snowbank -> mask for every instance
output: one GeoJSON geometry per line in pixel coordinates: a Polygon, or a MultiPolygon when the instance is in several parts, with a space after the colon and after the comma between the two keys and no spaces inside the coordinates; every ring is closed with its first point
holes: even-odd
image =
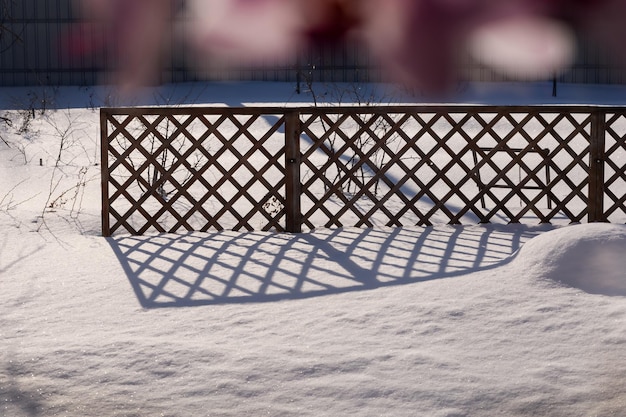
{"type": "Polygon", "coordinates": [[[626,225],[622,225],[599,223],[593,223],[559,229],[543,234],[533,239],[522,248],[516,261],[525,265],[524,269],[546,278],[557,281],[570,286],[579,288],[588,293],[618,296],[626,296],[626,225]]]}
{"type": "MultiPolygon", "coordinates": [[[[28,121],[31,135],[4,136],[16,146],[0,152],[0,226],[0,417],[213,416],[333,417],[337,416],[522,417],[623,416],[626,405],[626,225],[593,224],[552,230],[551,226],[493,225],[321,230],[301,235],[219,232],[103,239],[100,235],[100,211],[97,153],[98,116],[74,90],[60,89],[57,100],[77,109],[52,111],[28,121]],[[76,204],[55,196],[68,189],[79,197],[76,204]],[[62,164],[57,168],[60,134],[66,138],[62,164]]],[[[205,92],[213,105],[246,105],[258,102],[294,103],[293,86],[267,84],[190,86],[200,103],[205,92]]],[[[476,95],[486,102],[550,102],[549,84],[525,94],[495,88],[476,95]]],[[[599,86],[572,89],[562,86],[559,96],[609,103],[626,98],[625,89],[611,89],[611,97],[599,86]]],[[[0,104],[19,94],[21,90],[4,90],[0,104]]]]}

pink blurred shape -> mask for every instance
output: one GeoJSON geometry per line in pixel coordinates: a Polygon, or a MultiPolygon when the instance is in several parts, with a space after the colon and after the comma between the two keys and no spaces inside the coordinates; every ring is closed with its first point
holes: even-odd
{"type": "Polygon", "coordinates": [[[365,42],[391,79],[415,86],[426,92],[439,92],[454,84],[461,61],[469,56],[509,76],[523,78],[545,78],[565,69],[574,60],[577,32],[587,33],[613,48],[620,57],[625,57],[621,43],[626,31],[623,20],[626,13],[626,0],[187,0],[184,4],[174,0],[77,0],[87,18],[97,18],[105,27],[105,39],[91,39],[92,45],[77,42],[71,46],[87,53],[107,43],[117,62],[117,82],[128,87],[157,82],[167,42],[174,29],[192,49],[195,66],[235,66],[265,64],[272,65],[288,60],[310,43],[331,43],[351,37],[365,42]],[[173,10],[182,10],[182,19],[174,19],[173,10]]]}

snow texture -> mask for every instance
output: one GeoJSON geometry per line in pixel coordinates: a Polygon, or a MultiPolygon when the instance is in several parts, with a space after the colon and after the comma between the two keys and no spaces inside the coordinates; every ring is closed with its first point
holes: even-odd
{"type": "MultiPolygon", "coordinates": [[[[455,416],[623,416],[626,403],[626,225],[586,224],[558,228],[548,225],[493,225],[321,230],[299,235],[223,232],[136,237],[122,236],[106,239],[99,236],[99,189],[97,167],[92,168],[96,179],[81,187],[81,207],[58,203],[43,211],[52,179],[61,174],[45,160],[57,150],[53,126],[60,127],[68,112],[50,109],[47,124],[38,117],[33,122],[39,133],[31,138],[4,137],[26,146],[26,164],[14,147],[0,147],[0,252],[0,417],[61,416],[455,416]]],[[[78,104],[88,93],[70,89],[58,91],[58,101],[72,106],[71,119],[81,123],[72,161],[94,159],[98,114],[78,104]]],[[[288,103],[290,86],[265,84],[244,89],[238,85],[206,87],[229,103],[261,103],[250,91],[263,91],[268,102],[288,103]]],[[[563,86],[563,95],[584,96],[576,86],[563,86]]],[[[11,89],[6,96],[25,97],[27,90],[11,89]]],[[[503,87],[493,102],[515,94],[503,87]]],[[[626,97],[622,88],[603,97],[626,97]]],[[[551,100],[528,93],[531,101],[551,100]]],[[[602,103],[602,94],[587,100],[602,103]]],[[[63,172],[73,175],[68,161],[63,172]]]]}

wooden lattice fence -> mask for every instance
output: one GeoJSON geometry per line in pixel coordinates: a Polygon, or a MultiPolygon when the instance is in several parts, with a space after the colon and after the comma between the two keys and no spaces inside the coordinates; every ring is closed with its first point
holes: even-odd
{"type": "Polygon", "coordinates": [[[428,225],[440,223],[462,224],[496,222],[517,223],[606,221],[626,223],[626,108],[583,106],[420,106],[410,107],[239,108],[110,108],[101,110],[103,234],[107,236],[121,230],[134,234],[191,230],[270,230],[296,232],[319,227],[428,225]]]}

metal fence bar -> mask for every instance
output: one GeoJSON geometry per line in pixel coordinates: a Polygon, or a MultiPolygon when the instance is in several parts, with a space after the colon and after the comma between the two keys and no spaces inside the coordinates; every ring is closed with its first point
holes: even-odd
{"type": "Polygon", "coordinates": [[[606,221],[604,214],[604,190],[605,174],[604,170],[605,148],[606,116],[606,112],[599,110],[592,112],[591,121],[590,151],[589,158],[589,199],[588,222],[599,222],[606,221]]]}
{"type": "Polygon", "coordinates": [[[299,233],[302,231],[301,199],[301,174],[300,169],[301,165],[300,150],[300,114],[296,111],[292,111],[285,114],[285,167],[286,185],[285,189],[286,209],[286,232],[299,233]]]}
{"type": "Polygon", "coordinates": [[[102,233],[105,238],[111,236],[110,219],[110,211],[109,176],[109,123],[108,118],[109,116],[105,110],[100,111],[100,124],[101,146],[101,180],[102,226],[102,233]]]}

